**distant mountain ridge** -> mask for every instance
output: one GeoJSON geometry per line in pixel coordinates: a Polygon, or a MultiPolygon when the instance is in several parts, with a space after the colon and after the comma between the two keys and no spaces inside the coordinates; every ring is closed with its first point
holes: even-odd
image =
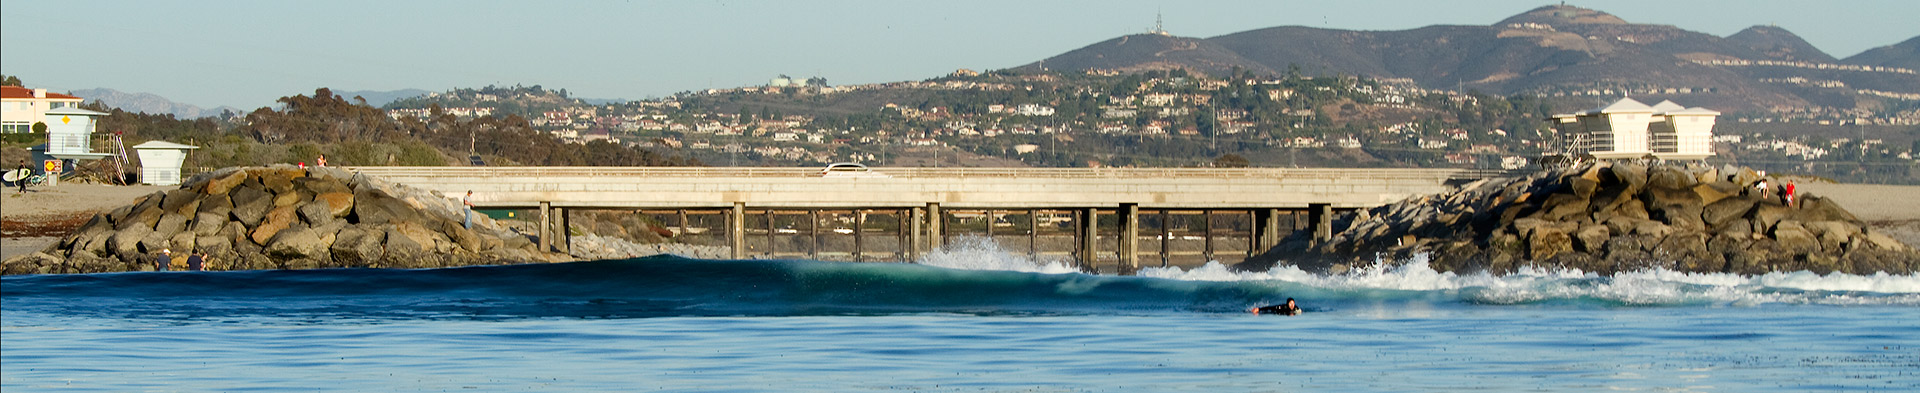
{"type": "Polygon", "coordinates": [[[129,93],[107,88],[90,89],[75,90],[68,93],[90,101],[98,101],[108,106],[131,112],[154,114],[171,114],[178,118],[185,119],[218,116],[227,111],[244,115],[245,110],[229,106],[222,106],[214,108],[204,108],[194,105],[176,102],[152,93],[129,93]]]}
{"type": "Polygon", "coordinates": [[[1843,62],[1850,64],[1895,67],[1914,69],[1920,69],[1920,35],[1897,44],[1875,48],[1847,58],[1843,62]]]}
{"type": "Polygon", "coordinates": [[[1487,26],[1438,25],[1398,31],[1360,31],[1291,26],[1271,27],[1202,39],[1141,33],[1103,41],[1015,69],[1142,71],[1175,68],[1221,76],[1235,68],[1262,74],[1278,74],[1296,66],[1311,75],[1356,75],[1379,79],[1405,78],[1427,88],[1474,89],[1497,94],[1579,95],[1593,91],[1661,91],[1676,100],[1725,110],[1799,108],[1822,106],[1848,108],[1863,105],[1854,89],[1920,94],[1920,75],[1820,67],[1821,63],[1920,68],[1920,37],[1838,61],[1787,30],[1772,26],[1756,26],[1724,38],[1665,25],[1635,24],[1604,12],[1569,6],[1540,7],[1487,26]]]}

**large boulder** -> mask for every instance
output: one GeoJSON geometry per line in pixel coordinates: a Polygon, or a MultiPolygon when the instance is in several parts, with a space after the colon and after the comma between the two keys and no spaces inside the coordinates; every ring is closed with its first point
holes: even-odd
{"type": "Polygon", "coordinates": [[[123,259],[131,260],[143,257],[147,251],[142,249],[140,242],[148,237],[152,232],[151,228],[141,227],[135,227],[118,231],[113,234],[106,245],[113,255],[123,259]]]}
{"type": "Polygon", "coordinates": [[[296,208],[297,215],[305,222],[311,226],[318,227],[330,224],[336,220],[332,209],[327,202],[319,200],[315,200],[301,205],[296,208]]]}
{"type": "Polygon", "coordinates": [[[1860,222],[1860,220],[1852,214],[1826,198],[1815,196],[1808,196],[1797,202],[1799,210],[1791,212],[1791,216],[1801,221],[1835,221],[1860,222]]]}
{"type": "Polygon", "coordinates": [[[135,227],[144,227],[151,230],[157,224],[160,218],[165,212],[159,206],[159,201],[163,198],[163,194],[157,192],[152,195],[144,198],[141,203],[136,204],[121,218],[115,221],[115,228],[120,231],[135,227]]]}
{"type": "Polygon", "coordinates": [[[432,252],[432,241],[430,237],[423,239],[417,234],[410,235],[411,230],[404,230],[395,225],[386,229],[384,239],[385,237],[385,266],[399,268],[414,268],[431,267],[426,264],[426,255],[432,252]]]}
{"type": "Polygon", "coordinates": [[[385,237],[387,232],[382,230],[375,230],[371,231],[358,228],[347,228],[339,231],[335,240],[329,249],[333,260],[344,267],[380,267],[385,253],[385,237]]]}
{"type": "Polygon", "coordinates": [[[201,194],[193,190],[182,188],[165,192],[161,207],[165,213],[169,213],[186,216],[191,216],[198,211],[198,206],[201,202],[200,198],[201,194]]]}
{"type": "Polygon", "coordinates": [[[209,179],[205,184],[203,192],[210,195],[214,195],[223,196],[228,194],[232,189],[241,184],[247,179],[247,173],[243,170],[236,170],[226,174],[209,179]]]}
{"type": "Polygon", "coordinates": [[[418,213],[404,202],[376,190],[368,189],[355,192],[354,200],[355,202],[352,214],[356,222],[364,224],[384,224],[413,221],[418,213]]]}
{"type": "Polygon", "coordinates": [[[265,217],[268,211],[273,208],[273,195],[251,187],[234,188],[231,193],[232,215],[235,219],[249,227],[257,226],[265,217]]]}
{"type": "Polygon", "coordinates": [[[1541,226],[1533,229],[1527,237],[1528,247],[1528,259],[1535,261],[1544,261],[1557,255],[1574,251],[1573,239],[1570,234],[1560,226],[1541,226]]]}
{"type": "Polygon", "coordinates": [[[325,203],[328,209],[328,213],[333,217],[344,217],[351,212],[354,204],[354,194],[349,191],[328,191],[330,192],[317,193],[314,198],[314,202],[325,203]]]}
{"type": "Polygon", "coordinates": [[[264,220],[250,232],[250,239],[260,245],[267,245],[271,239],[281,231],[286,229],[296,223],[296,206],[282,206],[275,208],[267,213],[264,220]]]}
{"type": "Polygon", "coordinates": [[[330,257],[329,252],[329,244],[325,244],[317,233],[301,226],[278,232],[265,247],[265,253],[271,257],[284,260],[299,259],[313,259],[330,257]]]}
{"type": "Polygon", "coordinates": [[[1573,235],[1575,242],[1576,249],[1583,252],[1592,253],[1599,253],[1604,252],[1605,245],[1610,239],[1612,234],[1608,226],[1597,224],[1590,224],[1580,227],[1573,235]]]}
{"type": "Polygon", "coordinates": [[[1746,227],[1750,227],[1749,223],[1737,221],[1748,214],[1758,202],[1758,198],[1748,197],[1733,197],[1721,199],[1705,206],[1702,213],[1703,217],[1707,226],[1712,229],[1716,229],[1736,225],[1746,227]]]}
{"type": "Polygon", "coordinates": [[[1771,236],[1784,248],[1797,253],[1816,252],[1820,251],[1820,245],[1817,238],[1798,221],[1794,220],[1783,220],[1774,226],[1771,236]]]}

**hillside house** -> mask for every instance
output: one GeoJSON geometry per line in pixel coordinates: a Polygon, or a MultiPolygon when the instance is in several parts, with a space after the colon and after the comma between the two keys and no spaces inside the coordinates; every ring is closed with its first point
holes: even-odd
{"type": "Polygon", "coordinates": [[[1028,116],[1053,116],[1057,110],[1051,107],[1034,104],[1023,104],[1016,107],[1015,112],[1016,114],[1028,116]]]}

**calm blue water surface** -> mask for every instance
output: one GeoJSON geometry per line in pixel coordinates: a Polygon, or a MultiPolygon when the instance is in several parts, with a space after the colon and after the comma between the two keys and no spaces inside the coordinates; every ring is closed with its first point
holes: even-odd
{"type": "Polygon", "coordinates": [[[703,261],[666,257],[622,261],[428,270],[343,270],[6,277],[0,283],[0,391],[71,391],[1405,391],[1920,391],[1920,283],[1914,276],[1822,276],[1805,273],[1751,277],[1657,272],[1604,278],[1565,272],[1496,277],[1447,275],[1416,268],[1328,278],[1295,272],[1153,271],[1141,278],[955,269],[920,265],[774,261],[703,261]],[[1244,308],[1299,297],[1311,312],[1299,317],[1253,316],[1244,308]]]}

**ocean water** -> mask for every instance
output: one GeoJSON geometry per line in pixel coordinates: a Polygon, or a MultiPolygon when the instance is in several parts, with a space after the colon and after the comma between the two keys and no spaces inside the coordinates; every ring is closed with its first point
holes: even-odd
{"type": "Polygon", "coordinates": [[[1065,266],[1024,260],[981,242],[964,242],[912,264],[695,260],[668,256],[578,263],[415,270],[358,269],[224,272],[158,272],[0,278],[0,391],[675,391],[788,392],[911,391],[999,392],[1436,391],[1920,391],[1920,278],[1912,275],[1819,275],[1803,272],[1749,276],[1648,271],[1602,277],[1575,271],[1529,271],[1500,277],[1438,273],[1419,265],[1322,277],[1290,269],[1236,274],[1215,264],[1194,270],[1149,269],[1134,277],[1085,275],[1065,266]],[[1296,297],[1309,312],[1295,317],[1252,315],[1246,309],[1296,297]]]}

